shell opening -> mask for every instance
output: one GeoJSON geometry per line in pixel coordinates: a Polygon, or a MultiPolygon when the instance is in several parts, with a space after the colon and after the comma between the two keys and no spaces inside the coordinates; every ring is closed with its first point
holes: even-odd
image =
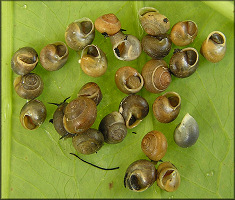
{"type": "Polygon", "coordinates": [[[32,118],[28,115],[25,115],[23,121],[24,125],[27,129],[32,130],[36,128],[37,126],[37,124],[36,126],[32,120],[32,118]]]}
{"type": "Polygon", "coordinates": [[[132,126],[137,120],[135,116],[133,115],[132,115],[129,120],[128,122],[128,126],[132,126]]]}
{"type": "Polygon", "coordinates": [[[130,184],[129,188],[132,190],[135,189],[133,190],[139,191],[141,189],[139,181],[137,176],[136,175],[132,175],[130,178],[130,184]]]}
{"type": "Polygon", "coordinates": [[[179,101],[180,101],[178,97],[176,96],[171,96],[169,97],[168,98],[169,102],[171,106],[176,107],[178,104],[179,106],[179,101]]]}
{"type": "Polygon", "coordinates": [[[120,43],[115,49],[115,52],[118,57],[123,57],[123,56],[125,52],[124,49],[125,51],[125,42],[120,43]]]}
{"type": "Polygon", "coordinates": [[[126,84],[126,86],[130,89],[135,89],[141,87],[141,81],[140,77],[136,76],[131,76],[127,79],[126,84]]]}
{"type": "Polygon", "coordinates": [[[214,33],[214,35],[213,33],[209,39],[211,40],[215,43],[219,44],[223,44],[224,42],[224,38],[222,37],[223,36],[218,33],[214,33]]]}
{"type": "Polygon", "coordinates": [[[192,66],[193,65],[197,62],[198,56],[196,52],[192,50],[189,50],[185,51],[185,53],[186,59],[190,66],[191,65],[192,66]]]}
{"type": "Polygon", "coordinates": [[[92,23],[89,21],[85,21],[81,22],[81,29],[83,33],[88,34],[92,29],[92,23]]]}
{"type": "Polygon", "coordinates": [[[65,55],[67,50],[65,46],[63,45],[57,45],[56,47],[56,51],[58,56],[61,57],[65,55]]]}
{"type": "Polygon", "coordinates": [[[89,46],[87,50],[87,55],[89,55],[93,57],[98,57],[99,55],[99,53],[96,47],[94,46],[89,46]]]}
{"type": "Polygon", "coordinates": [[[187,21],[187,26],[188,34],[192,36],[193,35],[197,32],[197,27],[195,23],[191,21],[187,21]]]}
{"type": "Polygon", "coordinates": [[[172,179],[172,173],[175,171],[173,170],[170,170],[166,171],[167,172],[163,175],[162,182],[164,186],[167,182],[167,181],[172,179]]]}
{"type": "Polygon", "coordinates": [[[18,58],[23,62],[28,64],[32,64],[36,62],[37,61],[37,57],[35,56],[29,57],[25,55],[23,55],[18,58]]]}

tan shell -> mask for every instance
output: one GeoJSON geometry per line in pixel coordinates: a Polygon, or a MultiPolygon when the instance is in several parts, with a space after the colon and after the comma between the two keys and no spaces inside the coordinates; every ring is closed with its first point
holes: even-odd
{"type": "Polygon", "coordinates": [[[145,89],[152,93],[158,93],[162,92],[167,89],[167,88],[171,82],[171,75],[168,69],[167,64],[164,60],[159,60],[151,59],[153,60],[149,60],[144,66],[141,73],[143,77],[144,81],[144,85],[145,89]]]}
{"type": "Polygon", "coordinates": [[[144,84],[144,81],[142,75],[134,68],[127,66],[123,67],[122,67],[117,70],[115,76],[115,82],[119,90],[123,92],[124,93],[129,94],[136,93],[140,91],[144,84]]]}

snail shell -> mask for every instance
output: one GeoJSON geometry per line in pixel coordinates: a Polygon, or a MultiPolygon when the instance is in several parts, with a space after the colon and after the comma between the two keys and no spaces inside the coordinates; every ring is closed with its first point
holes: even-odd
{"type": "Polygon", "coordinates": [[[146,33],[147,33],[150,35],[154,35],[165,34],[170,28],[170,23],[167,17],[161,14],[160,14],[158,10],[152,7],[144,7],[140,9],[138,13],[141,24],[146,33]]]}
{"type": "Polygon", "coordinates": [[[119,113],[122,114],[123,118],[124,118],[126,126],[129,129],[131,129],[137,126],[147,115],[149,111],[149,106],[147,101],[142,97],[138,95],[132,94],[131,94],[124,98],[123,98],[119,106],[119,113]]]}
{"type": "Polygon", "coordinates": [[[77,134],[74,138],[73,136],[72,141],[73,145],[76,150],[77,151],[82,154],[92,154],[96,152],[103,146],[104,142],[104,138],[101,132],[95,129],[91,128],[86,131],[80,134],[77,134]]]}
{"type": "Polygon", "coordinates": [[[38,62],[38,55],[34,48],[28,47],[24,47],[22,48],[21,48],[15,52],[11,60],[11,67],[14,72],[19,75],[24,75],[30,73],[36,66],[38,62]]]}
{"type": "Polygon", "coordinates": [[[167,89],[167,88],[171,82],[171,75],[168,69],[168,67],[167,63],[163,60],[159,60],[151,59],[153,60],[149,60],[144,66],[141,73],[143,77],[144,81],[144,86],[146,90],[152,93],[159,93],[167,89]]]}
{"type": "Polygon", "coordinates": [[[104,141],[107,143],[113,144],[120,143],[125,138],[127,133],[127,129],[125,125],[125,122],[121,114],[115,111],[105,116],[101,121],[99,126],[99,130],[104,136],[104,141]]]}
{"type": "Polygon", "coordinates": [[[192,116],[187,113],[184,117],[180,124],[178,124],[174,132],[174,140],[178,146],[185,148],[189,147],[195,144],[199,136],[199,129],[198,125],[196,121],[192,116]]]}
{"type": "Polygon", "coordinates": [[[40,62],[43,68],[44,68],[49,71],[54,71],[58,70],[64,66],[67,61],[68,57],[69,54],[68,49],[65,43],[58,41],[60,42],[54,42],[56,43],[46,45],[41,51],[40,54],[40,62]]]}
{"type": "Polygon", "coordinates": [[[167,92],[161,96],[157,97],[153,104],[153,112],[155,117],[159,122],[163,123],[167,123],[171,122],[176,119],[180,111],[181,105],[181,98],[178,93],[174,92],[167,92]]]}
{"type": "Polygon", "coordinates": [[[94,101],[90,99],[85,97],[80,96],[73,100],[66,106],[63,119],[64,127],[69,133],[81,133],[85,131],[91,127],[95,121],[97,114],[97,110],[96,105],[94,101]]]}
{"type": "Polygon", "coordinates": [[[95,23],[95,27],[97,30],[98,31],[103,34],[104,33],[108,34],[109,36],[112,35],[116,34],[121,28],[121,23],[117,17],[117,16],[112,13],[111,13],[100,16],[96,19],[95,23]]]}
{"type": "Polygon", "coordinates": [[[76,20],[67,26],[65,33],[65,40],[68,46],[72,49],[76,51],[82,50],[84,47],[92,43],[94,39],[95,35],[95,30],[93,22],[88,18],[85,17],[77,20],[76,20]]]}
{"type": "Polygon", "coordinates": [[[89,82],[82,86],[82,87],[79,91],[77,96],[80,97],[78,96],[82,96],[92,99],[96,104],[97,105],[98,105],[102,99],[102,93],[100,88],[96,83],[92,82],[89,82]]]}
{"type": "Polygon", "coordinates": [[[136,93],[140,91],[144,84],[144,81],[142,75],[134,68],[127,66],[123,67],[122,67],[117,70],[115,76],[115,82],[117,86],[120,91],[127,94],[136,93]]]}
{"type": "Polygon", "coordinates": [[[170,60],[169,65],[170,70],[174,75],[175,76],[179,78],[184,78],[189,76],[193,74],[196,70],[198,66],[199,56],[199,55],[196,49],[190,47],[180,50],[176,50],[170,60]]]}
{"type": "Polygon", "coordinates": [[[105,53],[98,47],[94,45],[88,45],[83,49],[82,53],[81,62],[80,60],[80,65],[84,73],[85,73],[90,76],[94,77],[98,77],[102,75],[106,72],[107,68],[107,59],[105,53]]]}
{"type": "Polygon", "coordinates": [[[168,192],[171,192],[176,191],[180,184],[180,175],[177,169],[172,163],[168,162],[164,162],[160,164],[157,169],[157,185],[162,189],[168,192]]]}
{"type": "Polygon", "coordinates": [[[197,24],[193,21],[189,20],[185,21],[181,21],[177,23],[172,27],[170,37],[173,43],[177,46],[185,46],[192,43],[196,37],[198,32],[197,24]]]}
{"type": "Polygon", "coordinates": [[[222,32],[218,31],[214,31],[210,33],[207,38],[202,44],[200,51],[203,56],[209,61],[215,63],[220,61],[224,58],[226,50],[226,38],[224,34],[222,32]]]}
{"type": "Polygon", "coordinates": [[[43,91],[44,85],[42,80],[39,75],[38,75],[34,73],[30,73],[25,75],[16,77],[16,78],[14,81],[14,88],[17,94],[21,97],[25,99],[33,99],[41,95],[42,91],[43,91]]]}
{"type": "Polygon", "coordinates": [[[40,101],[36,99],[33,99],[26,103],[22,108],[20,114],[20,121],[22,125],[25,129],[32,130],[36,129],[37,128],[45,121],[47,114],[46,108],[44,104],[40,101]]]}
{"type": "Polygon", "coordinates": [[[153,185],[157,178],[156,169],[153,163],[147,160],[138,160],[134,162],[127,168],[124,179],[124,186],[131,190],[136,192],[140,192],[144,191],[148,188],[153,185]]]}
{"type": "Polygon", "coordinates": [[[141,146],[142,150],[148,158],[154,161],[158,161],[162,159],[166,153],[167,151],[168,143],[167,145],[167,140],[163,133],[159,132],[161,131],[156,131],[155,130],[148,132],[143,138],[141,144],[141,146]]]}
{"type": "Polygon", "coordinates": [[[129,61],[134,60],[139,57],[142,51],[141,45],[140,41],[134,36],[132,35],[126,35],[119,31],[119,32],[109,37],[112,44],[113,50],[115,57],[119,59],[120,60],[129,61]]]}

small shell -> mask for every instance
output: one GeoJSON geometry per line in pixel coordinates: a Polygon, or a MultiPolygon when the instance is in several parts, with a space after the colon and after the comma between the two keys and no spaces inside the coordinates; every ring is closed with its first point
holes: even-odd
{"type": "Polygon", "coordinates": [[[22,48],[21,48],[15,52],[11,60],[11,67],[14,72],[19,75],[24,75],[30,73],[36,66],[38,62],[38,55],[37,53],[33,48],[29,47],[24,47],[22,48]]]}
{"type": "Polygon", "coordinates": [[[199,55],[196,49],[190,47],[180,50],[176,50],[170,60],[169,66],[170,70],[174,75],[175,76],[179,78],[183,78],[188,77],[193,74],[196,70],[198,66],[199,59],[199,55]]]}
{"type": "Polygon", "coordinates": [[[121,114],[115,111],[105,116],[101,121],[99,126],[99,130],[104,136],[104,141],[107,143],[114,144],[122,142],[124,138],[125,138],[127,133],[127,129],[125,125],[125,122],[121,114]]]}
{"type": "Polygon", "coordinates": [[[153,111],[154,115],[159,122],[163,123],[167,123],[171,122],[176,119],[180,111],[181,105],[181,98],[178,93],[174,92],[167,92],[161,96],[157,97],[153,104],[153,111]]]}
{"type": "Polygon", "coordinates": [[[172,27],[170,37],[173,43],[178,46],[185,46],[192,43],[196,37],[198,32],[197,24],[193,21],[188,20],[186,21],[181,21],[177,23],[172,27]]]}
{"type": "Polygon", "coordinates": [[[177,190],[178,186],[179,188],[180,182],[180,175],[178,171],[174,165],[172,163],[168,162],[164,162],[160,164],[157,169],[157,185],[162,189],[168,192],[172,192],[176,190],[177,190]]]}
{"type": "Polygon", "coordinates": [[[41,51],[40,54],[40,62],[43,68],[44,68],[49,71],[54,71],[58,70],[64,66],[67,61],[69,53],[68,49],[65,43],[59,41],[51,44],[46,45],[41,51]]]}
{"type": "Polygon", "coordinates": [[[167,89],[167,88],[171,82],[171,75],[168,69],[168,67],[167,63],[163,60],[159,60],[151,59],[153,60],[149,60],[144,66],[141,73],[143,77],[144,81],[144,85],[145,89],[152,93],[160,93],[167,89]]]}
{"type": "Polygon", "coordinates": [[[65,129],[70,133],[80,133],[84,132],[92,126],[95,121],[97,114],[97,110],[96,105],[94,101],[90,99],[85,97],[79,96],[68,104],[65,109],[64,114],[63,121],[65,129]]]}
{"type": "Polygon", "coordinates": [[[169,53],[171,49],[171,40],[168,34],[162,34],[164,35],[159,35],[155,36],[147,35],[144,36],[141,42],[143,51],[149,56],[155,59],[162,59],[169,54],[169,53]]]}
{"type": "Polygon", "coordinates": [[[92,43],[95,37],[95,30],[93,22],[88,18],[85,17],[77,20],[76,20],[67,26],[65,33],[65,40],[68,46],[72,49],[76,51],[82,50],[84,47],[92,43]]]}
{"type": "Polygon", "coordinates": [[[160,14],[158,10],[154,8],[150,7],[144,7],[140,9],[138,13],[141,24],[146,33],[150,35],[154,35],[165,34],[170,28],[170,23],[166,16],[160,14]]]}
{"type": "Polygon", "coordinates": [[[120,31],[117,33],[109,37],[113,47],[114,56],[120,60],[129,61],[134,60],[139,57],[142,51],[141,44],[140,42],[135,36],[131,35],[125,35],[120,31]]]}
{"type": "Polygon", "coordinates": [[[98,31],[103,34],[104,33],[108,34],[109,36],[112,35],[116,34],[121,28],[121,23],[117,17],[117,16],[111,13],[110,14],[106,14],[96,19],[95,23],[95,27],[97,30],[98,31]]]}
{"type": "Polygon", "coordinates": [[[210,33],[207,38],[202,44],[200,51],[203,56],[209,61],[215,63],[216,63],[220,61],[224,58],[226,50],[226,39],[225,35],[221,32],[218,31],[214,31],[210,33]]]}
{"type": "Polygon", "coordinates": [[[126,124],[127,129],[131,129],[137,126],[147,115],[149,111],[149,106],[147,101],[142,97],[138,95],[132,94],[130,94],[130,95],[124,98],[121,102],[119,106],[119,113],[122,114],[126,124]]]}
{"type": "Polygon", "coordinates": [[[115,76],[115,82],[117,86],[120,91],[127,94],[136,93],[140,91],[144,84],[144,81],[142,75],[134,68],[127,66],[123,67],[122,67],[117,70],[115,76]]]}
{"type": "Polygon", "coordinates": [[[124,186],[131,190],[136,192],[140,192],[144,191],[148,188],[153,185],[157,178],[156,169],[153,163],[147,160],[138,160],[134,162],[127,168],[124,179],[124,186]]]}
{"type": "Polygon", "coordinates": [[[47,114],[46,108],[44,104],[40,101],[36,99],[33,99],[26,103],[21,110],[20,115],[20,121],[22,125],[25,129],[32,130],[36,129],[37,128],[45,121],[47,114]]]}
{"type": "Polygon", "coordinates": [[[167,140],[163,133],[159,132],[161,131],[156,131],[154,130],[152,131],[151,131],[144,136],[142,140],[141,145],[142,150],[149,159],[154,161],[158,161],[162,159],[166,153],[167,151],[168,143],[167,145],[167,140]]]}
{"type": "Polygon", "coordinates": [[[105,53],[98,47],[94,45],[88,45],[83,49],[82,54],[80,65],[84,73],[85,73],[90,76],[94,77],[98,77],[102,75],[106,72],[107,68],[107,59],[105,53]]]}
{"type": "Polygon", "coordinates": [[[196,121],[192,116],[187,113],[184,117],[180,124],[178,124],[174,132],[174,140],[178,146],[185,148],[189,147],[195,144],[199,136],[199,129],[198,125],[196,121]]]}
{"type": "Polygon", "coordinates": [[[14,88],[17,94],[21,97],[25,99],[33,99],[41,95],[42,91],[43,93],[44,86],[43,82],[39,75],[38,75],[34,73],[30,73],[22,76],[18,76],[14,81],[14,88]]]}
{"type": "Polygon", "coordinates": [[[79,153],[89,155],[87,154],[92,154],[98,151],[103,146],[104,142],[104,138],[101,132],[95,129],[91,128],[86,131],[80,134],[78,134],[74,137],[72,138],[72,142],[74,147],[79,153]]]}
{"type": "Polygon", "coordinates": [[[82,96],[92,99],[96,104],[97,105],[99,104],[102,99],[102,93],[100,88],[96,83],[92,82],[89,82],[82,86],[82,87],[79,91],[77,95],[77,97],[82,96]]]}

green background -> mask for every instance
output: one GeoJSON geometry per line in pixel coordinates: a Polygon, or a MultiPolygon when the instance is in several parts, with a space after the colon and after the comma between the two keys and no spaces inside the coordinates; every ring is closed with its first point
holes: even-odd
{"type": "MultiPolygon", "coordinates": [[[[234,2],[168,1],[87,1],[37,1],[33,2],[27,1],[2,1],[2,58],[1,62],[2,70],[2,171],[2,198],[19,198],[234,198],[234,17],[234,2]],[[102,171],[84,163],[69,154],[71,152],[75,153],[70,139],[64,140],[59,140],[59,136],[49,122],[52,117],[56,107],[46,102],[52,102],[59,103],[69,96],[74,99],[82,85],[90,81],[96,82],[101,88],[104,98],[98,106],[98,112],[96,121],[92,127],[97,128],[102,118],[107,114],[118,109],[119,103],[126,95],[117,89],[114,80],[114,76],[117,69],[123,66],[130,66],[136,68],[140,73],[143,66],[150,58],[144,53],[136,60],[127,62],[116,59],[113,53],[109,38],[105,38],[96,31],[96,36],[93,44],[97,45],[106,53],[108,61],[108,70],[102,77],[93,78],[83,73],[78,62],[81,56],[70,48],[68,61],[64,67],[57,71],[49,72],[38,65],[33,72],[39,74],[43,80],[45,85],[44,91],[38,99],[45,103],[48,113],[45,123],[39,129],[32,131],[24,130],[19,121],[19,113],[26,100],[18,97],[13,88],[13,80],[18,76],[11,71],[10,61],[14,52],[23,46],[31,46],[39,53],[44,46],[55,41],[64,41],[64,33],[67,25],[79,18],[88,17],[93,21],[102,14],[113,13],[119,18],[126,33],[134,35],[141,40],[145,34],[139,23],[137,12],[143,6],[153,6],[170,19],[171,28],[177,21],[192,20],[198,24],[198,35],[195,40],[190,46],[195,48],[199,51],[202,43],[209,33],[216,30],[223,32],[226,36],[227,42],[227,51],[225,57],[220,63],[212,64],[200,55],[199,67],[193,75],[183,80],[172,76],[172,82],[165,92],[172,91],[179,93],[182,99],[182,106],[179,116],[172,122],[168,124],[162,124],[154,118],[152,110],[152,103],[160,94],[151,94],[143,88],[138,94],[146,98],[150,106],[150,111],[147,117],[135,128],[128,131],[128,135],[122,143],[116,144],[105,144],[97,154],[91,155],[80,155],[84,159],[103,167],[114,167],[119,166],[120,170],[110,171],[102,171]],[[168,150],[163,160],[172,162],[179,170],[181,177],[181,184],[177,191],[169,193],[158,188],[156,183],[147,190],[138,194],[123,187],[123,180],[126,168],[134,161],[140,159],[147,159],[141,149],[140,144],[144,135],[151,130],[158,130],[164,133],[168,142],[168,150]],[[195,145],[187,149],[180,148],[174,143],[173,132],[176,126],[188,111],[198,122],[200,131],[199,139],[195,145]],[[138,133],[133,135],[132,131],[138,133]]],[[[172,45],[171,53],[165,58],[167,64],[176,46],[172,45]]]]}

